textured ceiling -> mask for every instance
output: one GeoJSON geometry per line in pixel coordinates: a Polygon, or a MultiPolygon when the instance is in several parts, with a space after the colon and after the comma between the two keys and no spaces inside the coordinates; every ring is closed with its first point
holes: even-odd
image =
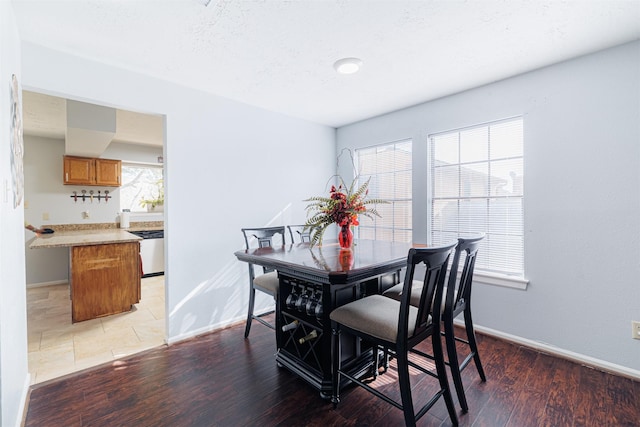
{"type": "Polygon", "coordinates": [[[212,0],[205,6],[206,0],[50,0],[44,1],[12,0],[21,38],[45,46],[144,73],[281,113],[336,127],[495,81],[571,58],[640,38],[640,1],[479,0],[475,1],[437,0],[410,1],[390,0],[212,0]],[[361,58],[364,65],[359,74],[338,76],[331,65],[338,59],[351,56],[361,58]]]}

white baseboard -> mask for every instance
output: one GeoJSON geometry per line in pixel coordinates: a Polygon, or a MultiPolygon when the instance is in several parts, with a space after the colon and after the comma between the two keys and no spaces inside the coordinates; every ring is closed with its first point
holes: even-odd
{"type": "Polygon", "coordinates": [[[192,331],[186,334],[182,334],[172,337],[167,337],[166,341],[168,345],[172,345],[189,339],[225,328],[229,326],[237,320],[233,319],[231,320],[211,325],[192,331]]]}
{"type": "MultiPolygon", "coordinates": [[[[173,337],[167,338],[167,344],[170,345],[189,339],[193,338],[197,336],[209,333],[231,326],[240,322],[246,321],[246,315],[242,315],[234,318],[228,319],[222,322],[204,327],[194,331],[191,331],[187,334],[183,334],[173,337]]],[[[258,310],[254,312],[255,315],[259,315],[274,311],[274,307],[261,310],[258,310]]],[[[244,334],[244,330],[242,333],[244,334]]]]}
{"type": "MultiPolygon", "coordinates": [[[[535,341],[474,324],[474,329],[478,332],[498,338],[543,352],[587,366],[635,380],[640,380],[640,371],[633,369],[567,350],[548,344],[535,341]]],[[[464,326],[464,321],[460,319],[456,319],[454,323],[460,326],[464,326]]]]}
{"type": "Polygon", "coordinates": [[[35,288],[48,286],[64,284],[68,284],[68,280],[59,280],[57,281],[43,282],[35,283],[31,283],[26,285],[27,288],[35,288]]]}

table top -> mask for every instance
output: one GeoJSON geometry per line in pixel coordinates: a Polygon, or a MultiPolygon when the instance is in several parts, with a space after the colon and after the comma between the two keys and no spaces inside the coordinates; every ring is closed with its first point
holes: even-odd
{"type": "Polygon", "coordinates": [[[322,246],[310,247],[309,243],[290,244],[277,247],[254,248],[233,253],[239,260],[265,266],[293,276],[325,283],[340,284],[349,283],[405,267],[408,252],[412,245],[407,243],[367,240],[358,239],[352,249],[344,250],[340,248],[337,242],[325,240],[322,246]]]}

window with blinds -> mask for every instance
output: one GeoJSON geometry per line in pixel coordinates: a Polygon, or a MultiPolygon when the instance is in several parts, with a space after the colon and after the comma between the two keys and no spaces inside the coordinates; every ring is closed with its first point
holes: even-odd
{"type": "Polygon", "coordinates": [[[523,119],[520,117],[433,135],[429,135],[431,184],[430,193],[430,243],[435,244],[448,242],[466,234],[481,232],[486,234],[476,261],[476,270],[522,277],[524,276],[523,207],[523,119]]]}
{"type": "Polygon", "coordinates": [[[412,140],[404,140],[388,144],[356,150],[355,155],[356,169],[358,173],[357,179],[360,185],[370,178],[369,191],[369,197],[383,199],[389,202],[388,204],[380,204],[375,207],[381,216],[371,220],[365,217],[360,219],[360,224],[356,229],[359,238],[377,240],[405,242],[412,242],[412,140]]]}

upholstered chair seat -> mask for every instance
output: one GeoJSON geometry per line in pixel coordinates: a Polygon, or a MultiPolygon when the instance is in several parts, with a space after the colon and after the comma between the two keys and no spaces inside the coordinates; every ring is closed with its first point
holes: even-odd
{"type": "MultiPolygon", "coordinates": [[[[364,299],[357,300],[351,303],[337,308],[331,312],[330,316],[331,320],[339,323],[345,326],[356,329],[367,334],[386,341],[395,342],[398,334],[398,322],[400,307],[400,301],[385,297],[381,295],[372,295],[364,299]]],[[[409,315],[408,334],[413,336],[418,309],[413,306],[409,308],[409,315]]]]}
{"type": "Polygon", "coordinates": [[[255,287],[264,289],[264,290],[273,295],[277,294],[279,287],[279,279],[276,271],[272,271],[255,277],[253,283],[255,287]]]}
{"type": "MultiPolygon", "coordinates": [[[[411,294],[410,303],[413,306],[419,306],[420,298],[422,290],[422,281],[414,281],[411,294]]],[[[404,284],[400,283],[386,290],[383,294],[386,297],[388,297],[398,301],[402,300],[401,299],[403,289],[403,285],[404,284]]],[[[444,312],[445,299],[441,304],[441,311],[444,312]]],[[[447,293],[447,287],[444,288],[444,295],[448,294],[447,293]]],[[[454,289],[454,299],[457,291],[454,289]]]]}

